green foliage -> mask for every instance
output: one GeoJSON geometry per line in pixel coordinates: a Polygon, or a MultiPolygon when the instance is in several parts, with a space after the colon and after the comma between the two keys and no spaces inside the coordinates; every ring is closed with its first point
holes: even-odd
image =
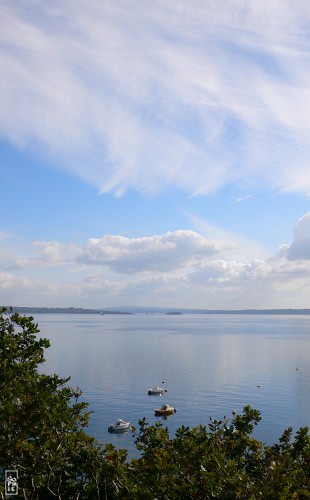
{"type": "Polygon", "coordinates": [[[103,452],[93,438],[89,437],[83,430],[88,423],[89,414],[86,410],[87,403],[79,402],[80,392],[67,385],[69,378],[63,379],[55,375],[40,374],[38,370],[39,365],[44,362],[44,349],[50,346],[48,339],[37,338],[39,330],[32,317],[23,317],[18,314],[8,314],[3,307],[0,313],[0,460],[1,489],[3,489],[4,470],[19,470],[19,485],[24,498],[34,499],[39,498],[76,498],[82,494],[87,498],[96,498],[94,492],[99,481],[103,452]]]}
{"type": "Polygon", "coordinates": [[[131,495],[125,493],[117,498],[172,500],[185,499],[287,499],[303,499],[310,498],[310,440],[307,428],[300,428],[291,443],[291,429],[286,430],[280,440],[280,444],[265,448],[262,443],[251,436],[255,425],[261,420],[260,413],[249,406],[245,406],[241,415],[233,414],[231,419],[218,420],[212,419],[208,427],[200,426],[191,429],[183,426],[179,428],[173,438],[169,438],[168,429],[161,425],[149,426],[144,419],[139,422],[139,431],[136,435],[137,448],[141,451],[141,458],[132,461],[129,467],[127,489],[131,495]]]}
{"type": "Polygon", "coordinates": [[[32,318],[9,313],[2,307],[0,315],[0,497],[4,498],[3,487],[4,471],[10,469],[19,470],[19,498],[30,499],[61,499],[148,500],[269,499],[310,499],[310,439],[307,427],[300,428],[294,436],[291,427],[285,430],[277,443],[268,447],[252,437],[252,432],[261,419],[259,412],[246,405],[240,415],[233,412],[231,419],[216,420],[211,418],[208,426],[180,427],[171,438],[168,429],[162,424],[149,425],[145,419],[139,420],[139,428],[132,432],[141,457],[128,462],[126,450],[117,450],[110,444],[102,446],[85,432],[90,414],[87,410],[87,403],[80,401],[81,391],[68,386],[69,379],[40,373],[38,368],[44,361],[44,350],[50,346],[48,339],[38,338],[39,328],[32,318]]]}

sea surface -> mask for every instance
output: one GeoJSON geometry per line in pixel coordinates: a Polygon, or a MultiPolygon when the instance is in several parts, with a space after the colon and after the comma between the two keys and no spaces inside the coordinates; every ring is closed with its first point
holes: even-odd
{"type": "Polygon", "coordinates": [[[82,398],[89,403],[89,408],[92,412],[88,432],[103,443],[112,443],[118,448],[127,448],[130,458],[138,456],[131,431],[119,436],[108,433],[108,426],[118,418],[129,420],[137,427],[139,419],[143,417],[150,423],[155,423],[154,408],[164,403],[168,403],[177,408],[177,412],[162,422],[168,427],[171,437],[179,426],[208,425],[211,416],[218,419],[231,416],[233,409],[240,413],[243,407],[248,404],[261,412],[262,419],[253,435],[267,444],[276,443],[285,428],[292,426],[295,432],[300,426],[310,425],[310,316],[276,315],[221,315],[191,314],[175,315],[155,314],[109,315],[35,314],[42,336],[50,339],[51,347],[46,350],[46,361],[41,371],[71,377],[70,386],[80,386],[83,392],[82,398]],[[149,396],[146,391],[150,386],[159,385],[164,381],[167,392],[164,396],[149,396]]]}

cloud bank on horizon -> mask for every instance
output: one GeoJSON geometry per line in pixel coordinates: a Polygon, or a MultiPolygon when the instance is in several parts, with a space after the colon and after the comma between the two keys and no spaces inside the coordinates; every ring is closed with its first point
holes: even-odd
{"type": "MultiPolygon", "coordinates": [[[[302,197],[310,195],[310,108],[309,37],[310,3],[306,0],[227,0],[220,5],[210,0],[177,1],[149,0],[142,2],[130,0],[74,0],[46,2],[39,0],[1,1],[0,34],[0,137],[21,151],[29,152],[40,160],[42,169],[55,168],[83,180],[104,195],[111,192],[117,199],[133,191],[154,196],[167,187],[193,198],[213,194],[228,186],[241,186],[245,189],[235,200],[235,206],[252,201],[254,191],[262,188],[278,193],[294,193],[302,197]]],[[[309,307],[310,277],[310,210],[296,222],[291,242],[284,242],[272,256],[258,243],[224,230],[205,231],[192,213],[192,228],[157,232],[150,227],[149,235],[131,237],[118,234],[91,235],[83,242],[66,242],[54,239],[25,240],[0,231],[0,301],[7,305],[89,306],[98,307],[129,304],[216,308],[309,307]]]]}
{"type": "Polygon", "coordinates": [[[129,188],[145,192],[155,192],[170,183],[192,194],[208,193],[230,183],[268,184],[274,189],[310,194],[309,144],[310,114],[309,34],[310,7],[307,0],[282,2],[278,0],[226,1],[224,7],[210,1],[178,2],[157,0],[144,2],[122,1],[75,0],[47,2],[15,2],[1,1],[1,103],[0,134],[19,148],[28,148],[46,156],[60,167],[86,180],[102,192],[112,191],[119,196],[129,188]]]}
{"type": "Polygon", "coordinates": [[[310,212],[298,221],[292,243],[281,247],[278,254],[265,259],[255,259],[245,262],[228,259],[227,252],[234,246],[233,242],[211,240],[189,230],[171,232],[166,234],[140,238],[131,238],[107,235],[99,239],[92,238],[83,245],[62,244],[56,241],[46,242],[35,242],[31,258],[21,259],[2,255],[3,270],[0,274],[0,296],[10,297],[11,290],[27,303],[31,305],[31,298],[40,296],[40,300],[53,300],[61,300],[68,306],[67,299],[92,303],[94,307],[100,307],[103,299],[113,304],[113,299],[129,301],[134,305],[153,305],[152,304],[189,307],[206,307],[205,298],[207,296],[207,308],[250,308],[257,302],[261,308],[280,307],[306,307],[310,289],[310,254],[309,250],[310,212]],[[56,283],[53,279],[46,281],[27,277],[27,270],[45,269],[50,267],[51,277],[55,272],[58,276],[72,274],[74,280],[63,282],[60,277],[56,283]],[[13,273],[14,269],[22,269],[25,275],[19,276],[13,273]],[[274,296],[274,302],[270,305],[270,295],[274,296]]]}

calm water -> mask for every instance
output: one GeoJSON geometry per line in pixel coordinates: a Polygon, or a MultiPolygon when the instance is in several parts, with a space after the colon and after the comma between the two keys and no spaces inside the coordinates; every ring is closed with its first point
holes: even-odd
{"type": "Polygon", "coordinates": [[[291,425],[295,431],[301,426],[310,425],[310,316],[183,315],[179,316],[159,315],[90,315],[38,314],[34,317],[39,324],[42,335],[51,339],[52,347],[46,351],[45,373],[57,373],[62,376],[71,376],[71,385],[82,387],[83,398],[90,403],[90,409],[94,411],[88,431],[102,442],[111,442],[117,446],[127,448],[131,457],[136,455],[131,432],[121,436],[112,435],[107,432],[107,427],[119,417],[131,421],[135,426],[144,415],[150,424],[156,421],[153,409],[164,402],[171,404],[179,410],[165,422],[172,434],[182,424],[190,426],[209,423],[209,416],[220,418],[231,415],[232,410],[240,411],[246,403],[261,411],[262,419],[254,435],[268,444],[277,441],[284,429],[291,425]],[[147,387],[159,384],[164,379],[168,393],[164,396],[147,396],[147,387]]]}

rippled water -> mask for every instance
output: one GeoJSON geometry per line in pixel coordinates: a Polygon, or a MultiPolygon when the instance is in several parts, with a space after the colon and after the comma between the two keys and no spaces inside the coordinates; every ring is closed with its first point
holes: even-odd
{"type": "Polygon", "coordinates": [[[190,426],[209,423],[209,416],[220,418],[231,415],[232,410],[240,411],[246,403],[261,411],[262,419],[254,434],[265,443],[275,442],[286,427],[292,426],[294,430],[309,424],[310,406],[310,316],[214,315],[92,315],[38,314],[34,316],[43,334],[51,340],[52,346],[46,352],[47,361],[43,371],[72,377],[70,385],[82,387],[83,398],[90,403],[90,409],[94,411],[88,431],[102,442],[111,442],[117,446],[127,448],[131,457],[136,455],[131,433],[119,436],[108,434],[107,427],[119,417],[137,424],[139,419],[145,416],[148,422],[155,423],[154,408],[166,402],[176,407],[178,412],[165,421],[171,434],[182,424],[190,426]],[[168,393],[164,396],[147,396],[147,387],[160,384],[164,379],[168,393]]]}

